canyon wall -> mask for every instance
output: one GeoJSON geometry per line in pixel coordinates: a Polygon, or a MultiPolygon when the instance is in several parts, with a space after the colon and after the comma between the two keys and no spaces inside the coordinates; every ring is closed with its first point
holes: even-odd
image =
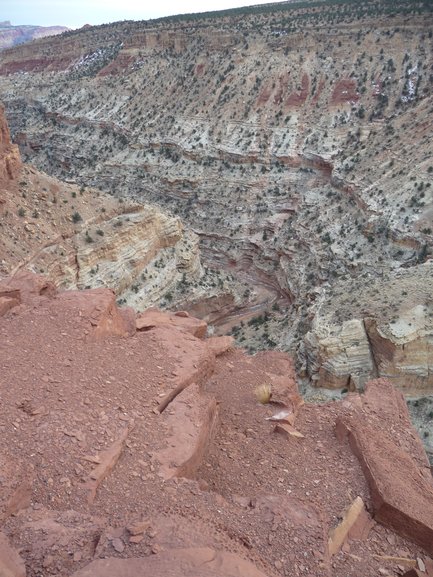
{"type": "Polygon", "coordinates": [[[111,287],[122,302],[134,302],[139,310],[160,302],[164,295],[175,288],[186,274],[191,281],[200,279],[203,275],[198,248],[198,238],[183,227],[179,218],[170,216],[154,206],[130,202],[122,202],[98,191],[62,182],[21,163],[18,146],[11,143],[9,131],[2,109],[0,109],[0,217],[0,274],[14,274],[23,269],[45,273],[58,287],[79,288],[111,287]],[[139,285],[147,274],[146,290],[139,290],[139,285]]]}
{"type": "MultiPolygon", "coordinates": [[[[186,275],[170,294],[171,306],[189,307],[215,323],[217,332],[229,330],[250,350],[277,347],[298,352],[299,365],[314,382],[328,385],[334,377],[343,386],[380,373],[376,365],[402,382],[411,371],[411,360],[377,361],[371,345],[379,340],[364,334],[367,318],[376,327],[386,327],[399,312],[429,306],[428,292],[408,279],[404,292],[397,287],[400,273],[429,286],[428,277],[415,271],[432,260],[432,186],[433,170],[431,136],[432,82],[431,5],[398,1],[390,15],[383,3],[373,1],[369,7],[350,2],[337,12],[332,2],[313,10],[289,4],[198,18],[186,17],[150,22],[125,22],[73,32],[3,52],[0,61],[0,94],[23,157],[55,176],[140,201],[153,202],[179,216],[186,227],[198,236],[206,268],[221,271],[201,287],[186,275]],[[328,321],[319,314],[323,302],[330,303],[334,341],[327,344],[328,321]],[[370,281],[378,289],[373,293],[363,289],[370,281]],[[341,362],[339,350],[345,350],[347,361],[341,362]]],[[[414,378],[422,389],[431,383],[431,373],[414,358],[414,378]]],[[[147,276],[136,290],[145,292],[147,276]]],[[[423,330],[430,335],[428,322],[423,330]]]]}

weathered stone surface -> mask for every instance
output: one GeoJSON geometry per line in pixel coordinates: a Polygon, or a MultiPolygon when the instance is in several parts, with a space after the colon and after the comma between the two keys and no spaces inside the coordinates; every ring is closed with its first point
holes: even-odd
{"type": "Polygon", "coordinates": [[[125,428],[119,438],[106,450],[99,456],[100,462],[93,470],[90,474],[90,478],[87,483],[88,495],[88,503],[92,504],[95,500],[98,488],[107,475],[109,475],[115,466],[120,457],[124,447],[125,443],[133,425],[130,425],[125,428]]]}
{"type": "Polygon", "coordinates": [[[189,333],[199,338],[204,338],[207,331],[207,323],[196,318],[175,313],[166,312],[151,308],[138,315],[136,321],[136,327],[138,331],[143,331],[150,330],[158,326],[169,326],[189,333]]]}
{"type": "Polygon", "coordinates": [[[233,337],[229,336],[222,336],[220,337],[211,337],[206,340],[207,347],[215,356],[219,356],[223,354],[235,346],[235,341],[233,337]]]}
{"type": "Polygon", "coordinates": [[[16,274],[1,281],[0,282],[0,296],[11,297],[18,300],[21,303],[29,304],[41,297],[53,297],[57,292],[53,283],[48,280],[45,276],[32,273],[28,271],[18,271],[16,274]]]}
{"type": "Polygon", "coordinates": [[[336,554],[340,549],[344,542],[347,538],[351,530],[362,514],[365,510],[365,507],[362,498],[358,496],[344,513],[341,522],[330,533],[328,541],[328,551],[331,556],[336,554]]]}
{"type": "Polygon", "coordinates": [[[0,296],[0,317],[2,316],[11,309],[16,306],[20,304],[20,300],[16,298],[12,298],[5,296],[0,296]]]}
{"type": "Polygon", "coordinates": [[[0,532],[0,573],[1,577],[26,577],[26,569],[23,561],[16,551],[16,550],[11,547],[7,538],[4,534],[0,532]]]}
{"type": "MultiPolygon", "coordinates": [[[[353,388],[364,385],[366,381],[377,376],[387,378],[404,392],[413,395],[427,393],[433,385],[433,306],[431,302],[431,280],[433,272],[433,261],[428,261],[416,267],[397,273],[389,279],[359,286],[359,302],[353,310],[344,312],[358,318],[339,324],[334,321],[343,296],[335,302],[325,302],[317,313],[311,331],[305,336],[303,353],[305,369],[316,385],[332,388],[341,387],[353,388]],[[378,307],[376,302],[369,302],[368,295],[388,294],[390,299],[408,295],[398,305],[378,307]]],[[[338,290],[344,296],[351,288],[346,281],[338,290]]]]}
{"type": "Polygon", "coordinates": [[[94,289],[86,291],[67,291],[59,294],[57,299],[62,302],[60,306],[65,307],[71,311],[75,311],[77,316],[88,322],[93,337],[101,338],[111,335],[125,336],[130,334],[130,327],[128,321],[123,316],[117,306],[114,293],[108,289],[94,289]]]}
{"type": "Polygon", "coordinates": [[[11,143],[9,128],[4,115],[4,109],[2,105],[0,105],[0,183],[3,185],[16,178],[21,167],[21,159],[17,145],[11,143]]]}
{"type": "Polygon", "coordinates": [[[348,413],[337,420],[337,436],[341,439],[347,436],[352,450],[359,460],[370,487],[374,516],[376,520],[423,547],[429,554],[433,554],[433,485],[427,458],[420,442],[410,425],[407,410],[402,396],[384,378],[370,382],[367,386],[365,397],[361,398],[361,404],[355,399],[348,413]]]}
{"type": "Polygon", "coordinates": [[[387,378],[404,391],[411,394],[420,393],[428,393],[433,386],[433,305],[428,304],[420,304],[401,313],[394,322],[379,324],[373,320],[366,320],[365,324],[372,351],[379,375],[387,378]]]}
{"type": "Polygon", "coordinates": [[[198,469],[202,464],[208,449],[214,437],[218,421],[218,407],[216,401],[212,400],[208,405],[204,413],[200,427],[198,436],[188,459],[183,462],[176,472],[177,477],[194,478],[198,469]]]}
{"type": "Polygon", "coordinates": [[[196,472],[202,464],[206,454],[215,434],[218,423],[218,407],[214,399],[203,397],[199,394],[199,386],[191,385],[182,389],[181,394],[175,396],[168,406],[170,410],[164,410],[160,418],[166,427],[168,432],[167,437],[162,443],[161,449],[154,455],[159,465],[159,473],[162,478],[167,479],[173,477],[195,478],[196,472]]]}
{"type": "Polygon", "coordinates": [[[352,381],[358,386],[363,386],[367,380],[371,377],[373,369],[373,361],[363,321],[354,319],[344,323],[339,327],[334,326],[330,327],[318,325],[315,330],[307,334],[305,338],[305,344],[307,360],[307,369],[316,386],[331,388],[350,387],[352,381]]]}
{"type": "Polygon", "coordinates": [[[146,577],[150,575],[157,577],[195,577],[199,575],[203,577],[247,577],[265,577],[267,576],[250,562],[235,554],[224,551],[217,551],[208,547],[201,548],[179,549],[160,552],[157,556],[127,559],[105,559],[95,561],[81,570],[74,573],[72,577],[131,577],[146,577]]]}

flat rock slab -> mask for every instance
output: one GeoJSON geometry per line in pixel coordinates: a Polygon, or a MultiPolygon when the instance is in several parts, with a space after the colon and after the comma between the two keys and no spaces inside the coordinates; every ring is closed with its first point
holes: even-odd
{"type": "Polygon", "coordinates": [[[120,559],[112,558],[94,561],[84,568],[72,575],[72,577],[150,577],[199,577],[266,577],[266,575],[250,562],[235,554],[217,550],[207,547],[190,548],[165,551],[155,556],[140,558],[120,559]]]}
{"type": "Polygon", "coordinates": [[[182,392],[170,405],[170,410],[163,413],[160,418],[166,430],[162,443],[163,448],[154,455],[160,465],[159,473],[164,480],[174,476],[194,478],[196,472],[202,463],[207,450],[213,438],[217,424],[218,410],[215,400],[201,396],[197,385],[192,385],[182,392]]]}
{"type": "Polygon", "coordinates": [[[368,384],[363,407],[353,406],[354,410],[337,420],[337,435],[340,439],[347,435],[352,450],[359,460],[370,487],[374,516],[376,520],[424,548],[429,554],[433,554],[433,483],[427,468],[422,466],[422,459],[418,452],[417,461],[406,451],[407,439],[408,416],[399,393],[385,380],[381,379],[368,384]],[[394,412],[393,426],[391,430],[386,424],[394,412]],[[401,412],[406,412],[406,416],[399,417],[401,412]],[[403,432],[399,430],[399,425],[404,427],[403,432]]]}

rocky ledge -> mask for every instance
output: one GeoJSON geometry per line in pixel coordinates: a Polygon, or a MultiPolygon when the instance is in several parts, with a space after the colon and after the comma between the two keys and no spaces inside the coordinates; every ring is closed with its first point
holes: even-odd
{"type": "Polygon", "coordinates": [[[228,577],[329,576],[415,574],[419,570],[432,575],[433,487],[429,466],[421,443],[411,425],[403,398],[386,379],[368,382],[365,394],[351,393],[342,401],[323,404],[304,404],[296,388],[292,361],[287,354],[268,351],[251,356],[234,347],[231,337],[206,337],[206,324],[183,312],[166,313],[153,309],[137,315],[131,308],[118,308],[114,293],[107,289],[60,292],[44,277],[22,272],[0,283],[0,348],[1,422],[0,574],[15,577],[49,575],[74,577],[131,575],[228,577]]]}

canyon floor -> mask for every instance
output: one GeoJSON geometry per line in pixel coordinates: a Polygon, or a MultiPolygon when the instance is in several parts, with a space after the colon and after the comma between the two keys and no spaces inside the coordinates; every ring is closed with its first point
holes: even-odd
{"type": "Polygon", "coordinates": [[[301,575],[352,576],[402,575],[412,567],[431,570],[433,526],[432,481],[427,459],[410,421],[403,397],[383,378],[369,383],[365,395],[349,394],[342,401],[319,404],[304,403],[297,389],[292,361],[287,354],[269,351],[250,356],[234,346],[232,337],[205,337],[206,323],[181,312],[175,314],[151,310],[137,315],[130,309],[117,307],[113,293],[106,289],[58,292],[47,279],[24,272],[0,283],[1,432],[2,436],[0,567],[6,575],[105,576],[175,575],[224,577],[301,575]],[[255,388],[265,384],[272,388],[271,403],[259,404],[255,388]]]}

